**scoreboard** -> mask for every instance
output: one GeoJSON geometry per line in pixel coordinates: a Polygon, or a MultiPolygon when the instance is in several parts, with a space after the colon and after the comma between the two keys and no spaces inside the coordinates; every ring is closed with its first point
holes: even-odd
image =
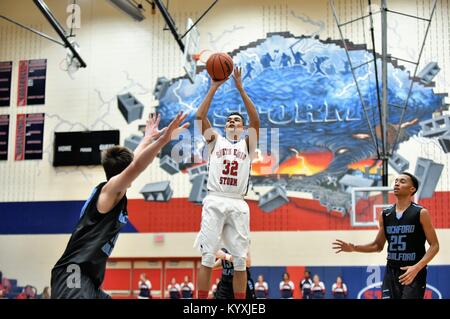
{"type": "Polygon", "coordinates": [[[101,164],[101,152],[106,149],[112,146],[119,145],[120,141],[120,130],[107,130],[105,131],[88,131],[66,132],[55,132],[54,145],[54,151],[53,166],[70,166],[93,165],[97,165],[101,164]]]}

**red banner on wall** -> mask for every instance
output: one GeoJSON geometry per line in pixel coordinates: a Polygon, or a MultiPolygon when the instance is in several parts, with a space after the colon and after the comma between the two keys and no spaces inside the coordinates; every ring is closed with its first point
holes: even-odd
{"type": "Polygon", "coordinates": [[[44,117],[45,119],[45,113],[37,113],[35,114],[17,114],[16,134],[15,157],[15,161],[31,159],[42,159],[43,153],[44,117]]]}
{"type": "Polygon", "coordinates": [[[18,97],[18,106],[33,105],[41,105],[45,104],[46,71],[47,63],[47,59],[39,59],[35,60],[25,60],[19,62],[19,74],[18,97]]]}
{"type": "Polygon", "coordinates": [[[28,78],[28,61],[20,61],[19,64],[19,73],[18,94],[18,106],[25,106],[27,101],[28,78]]]}
{"type": "Polygon", "coordinates": [[[26,119],[26,115],[24,114],[19,114],[17,115],[16,128],[16,134],[15,155],[15,160],[24,160],[25,150],[26,119]]]}

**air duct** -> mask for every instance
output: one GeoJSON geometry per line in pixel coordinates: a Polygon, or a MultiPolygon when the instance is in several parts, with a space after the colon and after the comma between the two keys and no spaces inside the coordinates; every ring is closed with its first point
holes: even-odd
{"type": "Polygon", "coordinates": [[[139,22],[145,19],[144,15],[142,13],[142,7],[135,5],[132,1],[128,0],[109,0],[109,1],[122,11],[126,13],[135,20],[139,22]]]}

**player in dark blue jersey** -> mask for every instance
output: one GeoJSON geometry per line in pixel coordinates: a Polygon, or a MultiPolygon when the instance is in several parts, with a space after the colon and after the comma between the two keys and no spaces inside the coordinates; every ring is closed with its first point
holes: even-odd
{"type": "Polygon", "coordinates": [[[81,210],[80,218],[63,254],[52,269],[51,280],[51,297],[55,299],[98,299],[111,298],[100,289],[104,277],[107,260],[114,247],[121,228],[126,224],[128,219],[126,191],[134,180],[148,167],[164,145],[170,141],[173,134],[178,134],[175,130],[187,128],[188,122],[180,127],[187,115],[179,113],[166,129],[158,130],[159,118],[151,116],[147,124],[144,138],[133,153],[125,147],[115,146],[104,151],[102,155],[102,164],[106,174],[107,181],[99,184],[93,191],[81,210]]]}
{"type": "MultiPolygon", "coordinates": [[[[234,268],[233,261],[233,257],[226,248],[223,248],[217,252],[216,257],[218,258],[214,266],[215,269],[222,267],[222,274],[216,290],[215,299],[235,299],[233,285],[234,268]]],[[[246,263],[247,281],[246,295],[246,299],[256,299],[254,282],[251,277],[250,268],[250,257],[247,253],[246,263]]]]}
{"type": "Polygon", "coordinates": [[[427,265],[439,251],[439,242],[429,214],[427,209],[412,202],[411,198],[419,188],[419,182],[415,176],[403,171],[395,180],[394,191],[396,198],[396,203],[382,212],[379,219],[379,230],[374,242],[364,245],[354,245],[337,239],[333,244],[337,252],[379,252],[383,250],[385,242],[388,242],[387,264],[382,287],[382,299],[423,299],[426,286],[427,265]],[[425,240],[431,246],[425,251],[425,240]]]}

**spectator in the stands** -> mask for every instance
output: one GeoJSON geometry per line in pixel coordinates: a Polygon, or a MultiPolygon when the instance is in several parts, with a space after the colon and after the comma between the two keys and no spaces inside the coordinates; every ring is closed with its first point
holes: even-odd
{"type": "Polygon", "coordinates": [[[185,274],[183,284],[182,282],[180,286],[181,294],[181,298],[186,299],[192,299],[193,297],[194,287],[193,283],[189,281],[189,276],[186,275],[185,274]]]}
{"type": "Polygon", "coordinates": [[[140,279],[138,283],[139,292],[138,299],[152,299],[151,291],[152,287],[150,280],[148,280],[145,273],[143,273],[140,275],[140,279]]]}
{"type": "Polygon", "coordinates": [[[313,278],[313,283],[311,287],[311,290],[310,299],[325,299],[325,286],[323,282],[319,280],[321,279],[320,278],[316,273],[313,278]]]}
{"type": "Polygon", "coordinates": [[[181,297],[180,285],[177,282],[176,284],[176,279],[174,276],[171,280],[171,281],[167,288],[168,294],[170,299],[180,299],[181,297]]]}
{"type": "Polygon", "coordinates": [[[38,299],[50,299],[50,295],[49,288],[47,285],[43,290],[43,291],[39,296],[38,294],[38,299]]]}
{"type": "Polygon", "coordinates": [[[345,283],[344,284],[341,276],[339,276],[336,278],[336,282],[332,285],[332,292],[334,299],[345,299],[347,296],[347,287],[345,283]]]}
{"type": "Polygon", "coordinates": [[[263,275],[259,275],[256,283],[255,284],[255,290],[256,298],[259,299],[267,299],[268,297],[269,288],[268,283],[264,280],[264,276],[263,275]]]}
{"type": "Polygon", "coordinates": [[[290,279],[290,277],[288,273],[284,273],[282,278],[284,279],[280,282],[279,287],[280,291],[281,299],[293,299],[293,295],[294,287],[295,287],[293,283],[290,279]]]}

